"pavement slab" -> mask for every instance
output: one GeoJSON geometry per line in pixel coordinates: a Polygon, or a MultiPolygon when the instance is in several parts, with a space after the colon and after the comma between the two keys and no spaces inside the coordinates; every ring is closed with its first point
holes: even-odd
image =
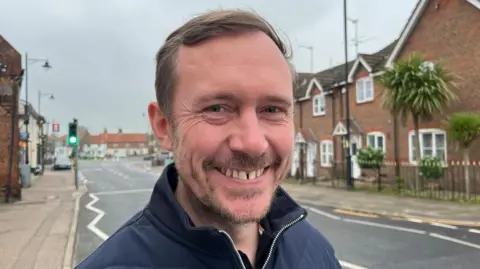
{"type": "Polygon", "coordinates": [[[72,259],[65,256],[65,252],[72,254],[67,245],[74,245],[68,241],[72,239],[71,233],[72,227],[77,226],[72,221],[75,215],[75,200],[85,191],[83,187],[77,191],[74,187],[74,176],[72,172],[56,172],[46,171],[43,176],[38,177],[34,185],[30,188],[22,190],[22,200],[11,204],[0,204],[0,269],[44,269],[69,268],[68,263],[64,268],[64,262],[72,259]]]}

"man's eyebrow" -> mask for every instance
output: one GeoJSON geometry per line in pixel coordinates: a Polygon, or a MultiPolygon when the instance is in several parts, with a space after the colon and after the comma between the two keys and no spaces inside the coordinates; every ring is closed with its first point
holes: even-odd
{"type": "Polygon", "coordinates": [[[264,97],[262,97],[263,101],[265,101],[269,103],[273,103],[288,107],[292,106],[292,101],[291,99],[276,95],[268,95],[264,97]]]}
{"type": "MultiPolygon", "coordinates": [[[[213,93],[211,94],[207,94],[202,96],[198,99],[197,103],[201,104],[206,103],[213,101],[221,101],[241,103],[242,99],[238,96],[232,93],[213,93]]],[[[266,95],[259,98],[263,102],[277,104],[287,107],[291,107],[292,105],[292,100],[289,100],[291,99],[276,95],[270,95],[266,95]]]]}
{"type": "Polygon", "coordinates": [[[206,103],[211,101],[214,100],[221,101],[219,100],[228,101],[237,101],[240,99],[231,93],[214,93],[210,94],[207,94],[200,97],[199,96],[198,103],[206,103]]]}

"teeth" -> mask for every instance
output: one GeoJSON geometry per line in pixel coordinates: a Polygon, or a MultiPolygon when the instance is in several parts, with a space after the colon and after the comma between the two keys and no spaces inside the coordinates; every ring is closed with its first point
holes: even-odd
{"type": "Polygon", "coordinates": [[[238,178],[241,179],[245,180],[249,178],[247,178],[247,173],[243,171],[239,171],[238,174],[238,178]]]}
{"type": "Polygon", "coordinates": [[[242,180],[245,180],[254,179],[261,176],[264,172],[264,168],[258,169],[259,170],[249,172],[245,171],[240,171],[222,168],[221,167],[220,171],[227,176],[230,177],[242,180]]]}
{"type": "Polygon", "coordinates": [[[262,168],[256,171],[256,177],[259,177],[263,174],[264,168],[262,168]]]}

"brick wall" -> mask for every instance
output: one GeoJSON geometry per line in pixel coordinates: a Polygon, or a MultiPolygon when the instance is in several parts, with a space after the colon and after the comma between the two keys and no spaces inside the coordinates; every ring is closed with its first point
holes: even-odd
{"type": "MultiPolygon", "coordinates": [[[[8,175],[9,175],[10,158],[11,131],[11,105],[6,104],[2,102],[2,107],[0,107],[0,186],[5,186],[9,179],[8,175]]],[[[19,165],[18,167],[19,159],[19,135],[18,120],[14,120],[14,129],[15,133],[14,137],[13,160],[13,165],[11,181],[12,193],[14,197],[18,197],[20,193],[20,186],[18,182],[19,174],[19,165]]],[[[18,91],[18,87],[14,87],[14,91],[18,91]]],[[[17,101],[18,104],[18,98],[17,101]]]]}

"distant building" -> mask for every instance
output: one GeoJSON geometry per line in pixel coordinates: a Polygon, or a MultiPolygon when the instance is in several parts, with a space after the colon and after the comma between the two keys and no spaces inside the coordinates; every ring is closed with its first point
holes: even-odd
{"type": "Polygon", "coordinates": [[[121,132],[117,133],[109,133],[105,132],[98,135],[89,135],[82,147],[81,156],[89,158],[110,158],[115,157],[122,158],[132,156],[138,156],[147,155],[149,150],[147,134],[141,133],[125,133],[121,132]]]}

